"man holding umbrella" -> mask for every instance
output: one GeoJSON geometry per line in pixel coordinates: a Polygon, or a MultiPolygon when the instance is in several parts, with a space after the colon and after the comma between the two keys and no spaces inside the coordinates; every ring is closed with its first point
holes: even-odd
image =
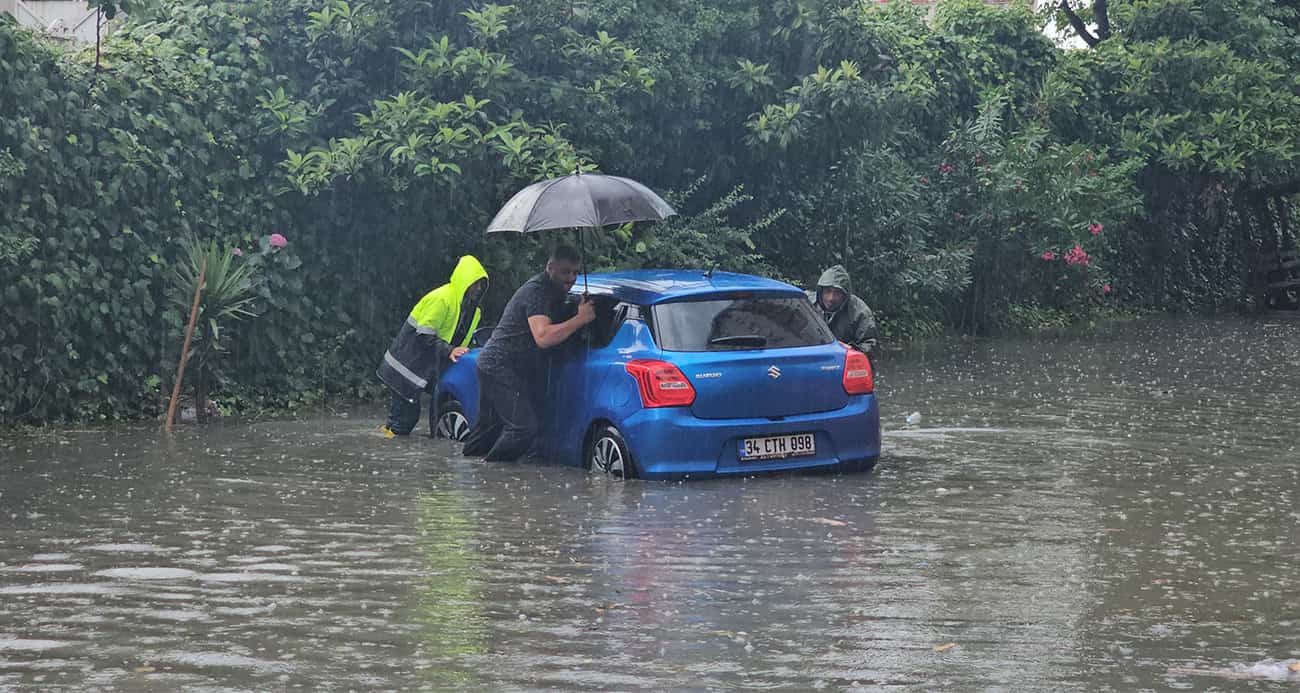
{"type": "MultiPolygon", "coordinates": [[[[541,351],[559,346],[595,318],[595,303],[584,298],[574,314],[565,301],[581,267],[581,255],[571,247],[561,246],[552,252],[544,272],[526,282],[509,301],[498,324],[478,358],[479,418],[465,443],[465,456],[485,456],[488,461],[514,461],[528,451],[540,431],[540,420],[534,408],[533,377],[542,367],[541,351]]],[[[540,181],[521,189],[501,208],[487,228],[487,233],[528,233],[561,229],[580,229],[597,229],[636,221],[660,221],[677,213],[648,187],[627,178],[578,172],[567,176],[540,181]]]]}
{"type": "Polygon", "coordinates": [[[568,293],[576,281],[581,259],[572,247],[559,246],[551,254],[544,271],[529,280],[516,291],[505,307],[500,320],[478,358],[479,417],[467,439],[463,452],[466,456],[483,456],[488,461],[515,461],[528,452],[539,433],[540,418],[534,408],[533,377],[542,365],[542,352],[560,345],[595,318],[594,302],[584,298],[574,316],[563,319],[568,293]]]}

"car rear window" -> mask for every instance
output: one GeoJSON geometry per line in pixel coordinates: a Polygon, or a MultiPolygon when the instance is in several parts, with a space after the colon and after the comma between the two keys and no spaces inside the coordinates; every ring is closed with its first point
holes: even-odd
{"type": "Polygon", "coordinates": [[[833,334],[803,295],[781,295],[777,296],[741,296],[660,304],[653,308],[653,324],[658,344],[663,350],[689,352],[722,351],[765,348],[786,348],[827,344],[834,341],[833,334]]]}

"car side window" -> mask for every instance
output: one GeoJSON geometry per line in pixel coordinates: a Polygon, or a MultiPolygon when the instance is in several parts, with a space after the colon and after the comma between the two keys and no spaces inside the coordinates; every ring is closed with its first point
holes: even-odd
{"type": "Polygon", "coordinates": [[[636,306],[611,300],[603,300],[598,297],[596,307],[596,320],[592,323],[591,342],[591,348],[601,348],[608,346],[626,319],[636,314],[636,306]]]}

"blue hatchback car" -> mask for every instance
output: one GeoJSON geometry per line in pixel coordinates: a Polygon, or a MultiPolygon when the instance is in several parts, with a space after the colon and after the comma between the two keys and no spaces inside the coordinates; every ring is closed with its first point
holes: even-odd
{"type": "MultiPolygon", "coordinates": [[[[586,290],[596,303],[596,320],[566,344],[548,353],[549,366],[540,372],[543,447],[552,459],[617,476],[651,479],[708,477],[811,468],[870,470],[880,453],[880,426],[871,365],[866,356],[840,345],[800,289],[784,283],[744,274],[678,270],[647,270],[589,275],[586,290]]],[[[444,438],[463,439],[477,416],[476,351],[472,351],[443,374],[438,393],[440,407],[436,430],[444,438]]],[[[581,280],[572,291],[580,295],[584,287],[581,280]]]]}

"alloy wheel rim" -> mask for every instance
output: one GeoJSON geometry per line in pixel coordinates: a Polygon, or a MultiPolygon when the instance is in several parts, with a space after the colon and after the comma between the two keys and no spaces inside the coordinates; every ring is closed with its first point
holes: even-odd
{"type": "Polygon", "coordinates": [[[625,464],[621,448],[615,440],[609,437],[600,437],[593,448],[593,457],[594,467],[606,473],[620,477],[624,475],[625,464]]]}
{"type": "Polygon", "coordinates": [[[440,417],[437,426],[437,432],[440,437],[456,441],[462,441],[467,436],[469,428],[468,422],[466,418],[461,412],[444,412],[440,417]]]}

